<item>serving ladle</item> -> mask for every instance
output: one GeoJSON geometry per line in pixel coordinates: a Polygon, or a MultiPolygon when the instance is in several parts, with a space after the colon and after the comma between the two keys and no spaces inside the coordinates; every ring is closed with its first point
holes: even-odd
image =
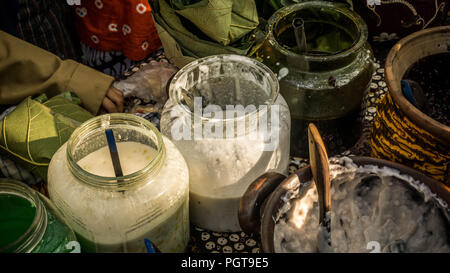
{"type": "Polygon", "coordinates": [[[318,194],[319,204],[319,218],[320,230],[318,240],[318,246],[321,251],[331,251],[331,217],[330,213],[331,207],[331,186],[329,164],[326,149],[317,127],[311,122],[308,127],[308,133],[309,155],[311,170],[318,194]]]}

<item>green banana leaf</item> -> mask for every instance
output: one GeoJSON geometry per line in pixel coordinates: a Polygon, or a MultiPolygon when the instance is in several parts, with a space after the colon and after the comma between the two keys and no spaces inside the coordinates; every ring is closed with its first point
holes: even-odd
{"type": "Polygon", "coordinates": [[[0,151],[38,176],[46,180],[48,167],[50,161],[53,155],[69,138],[74,130],[85,121],[93,117],[88,111],[79,106],[81,100],[72,93],[65,92],[48,100],[45,95],[41,95],[35,99],[28,97],[23,101],[9,114],[2,121],[0,131],[0,151]]]}
{"type": "Polygon", "coordinates": [[[248,33],[256,28],[258,24],[258,16],[254,0],[209,0],[207,6],[194,7],[190,7],[179,10],[175,10],[176,14],[180,15],[194,25],[204,34],[211,39],[221,44],[226,46],[238,40],[248,33]]]}
{"type": "Polygon", "coordinates": [[[229,0],[225,1],[209,0],[207,6],[178,9],[172,7],[174,1],[171,3],[165,0],[149,0],[152,9],[152,13],[158,33],[166,52],[166,56],[180,68],[194,58],[199,58],[219,54],[230,54],[247,55],[254,43],[254,32],[258,24],[258,16],[255,5],[253,0],[238,1],[238,0],[233,1],[229,0]],[[222,11],[217,9],[217,7],[228,7],[222,11]],[[226,12],[227,15],[218,16],[222,12],[226,12]],[[204,18],[211,18],[207,20],[204,18]]]}
{"type": "Polygon", "coordinates": [[[187,8],[203,7],[207,5],[209,1],[207,0],[170,0],[170,6],[175,9],[181,10],[187,8]]]}

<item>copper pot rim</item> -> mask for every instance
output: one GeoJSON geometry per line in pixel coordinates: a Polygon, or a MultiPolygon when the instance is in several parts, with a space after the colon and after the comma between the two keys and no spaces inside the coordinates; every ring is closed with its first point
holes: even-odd
{"type": "Polygon", "coordinates": [[[385,63],[385,78],[388,89],[393,100],[410,120],[424,129],[440,140],[443,144],[448,146],[450,142],[450,127],[435,120],[421,111],[409,102],[402,94],[400,84],[396,85],[395,82],[399,83],[401,79],[398,79],[393,72],[392,64],[396,59],[400,50],[409,43],[417,39],[426,38],[428,35],[438,33],[450,33],[450,26],[442,26],[422,30],[411,34],[403,38],[392,47],[387,56],[385,63]]]}
{"type": "MultiPolygon", "coordinates": [[[[263,212],[261,216],[261,220],[260,235],[262,248],[265,253],[275,253],[273,238],[274,238],[275,217],[284,201],[280,199],[287,191],[285,187],[288,183],[292,183],[292,179],[296,176],[305,181],[312,180],[312,175],[310,167],[309,165],[299,170],[296,174],[292,174],[279,185],[269,196],[263,212]]],[[[441,198],[448,204],[450,205],[450,188],[418,171],[404,165],[390,161],[371,157],[360,156],[350,157],[357,166],[366,165],[375,165],[380,167],[383,166],[399,170],[402,174],[406,174],[427,185],[433,193],[437,194],[441,198]]]]}

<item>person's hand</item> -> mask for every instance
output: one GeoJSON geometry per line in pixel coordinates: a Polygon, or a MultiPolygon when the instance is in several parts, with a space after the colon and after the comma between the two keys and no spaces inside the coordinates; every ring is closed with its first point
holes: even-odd
{"type": "Polygon", "coordinates": [[[110,87],[107,92],[106,95],[103,100],[99,112],[100,116],[101,114],[112,113],[123,112],[124,105],[123,107],[124,100],[122,91],[119,90],[113,87],[110,87]]]}

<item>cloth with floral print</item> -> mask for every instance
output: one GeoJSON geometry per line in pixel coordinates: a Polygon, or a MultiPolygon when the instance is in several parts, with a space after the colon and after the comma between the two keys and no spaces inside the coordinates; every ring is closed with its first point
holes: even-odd
{"type": "Polygon", "coordinates": [[[103,51],[122,51],[127,58],[134,61],[139,61],[144,59],[152,52],[161,47],[161,43],[158,36],[151,14],[151,9],[148,1],[142,0],[92,0],[90,1],[83,1],[80,6],[74,6],[77,20],[76,23],[78,34],[82,42],[95,49],[103,51]]]}

